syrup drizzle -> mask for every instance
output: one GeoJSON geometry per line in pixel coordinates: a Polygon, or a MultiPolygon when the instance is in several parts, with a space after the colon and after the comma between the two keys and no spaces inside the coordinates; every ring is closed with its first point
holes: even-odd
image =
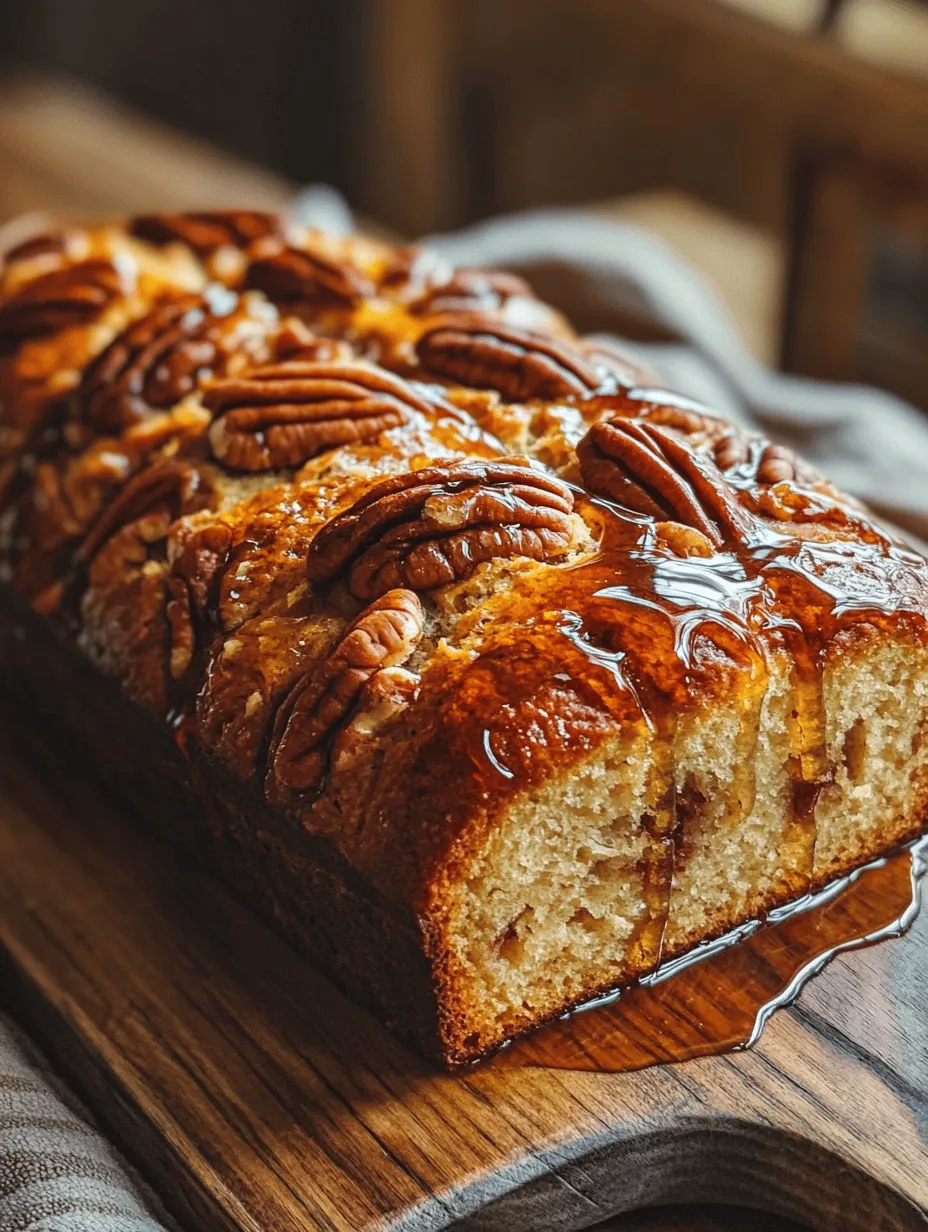
{"type": "Polygon", "coordinates": [[[927,835],[897,853],[868,864],[814,893],[665,964],[626,990],[596,1002],[512,1044],[497,1056],[496,1064],[608,1072],[622,1072],[753,1047],[775,1010],[793,1004],[808,981],[836,956],[904,933],[913,924],[921,902],[921,881],[928,868],[928,839],[927,835]]]}

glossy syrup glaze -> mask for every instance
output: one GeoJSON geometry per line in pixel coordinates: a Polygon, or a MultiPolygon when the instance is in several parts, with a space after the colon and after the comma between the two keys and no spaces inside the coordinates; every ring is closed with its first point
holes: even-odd
{"type": "Polygon", "coordinates": [[[591,1005],[520,1040],[500,1054],[496,1064],[617,1072],[748,1048],[756,1043],[774,1011],[794,1002],[808,981],[838,955],[903,934],[913,923],[920,906],[923,875],[928,867],[928,837],[902,851],[867,865],[816,894],[770,914],[766,921],[754,921],[669,963],[612,999],[591,1005]]]}
{"type": "Polygon", "coordinates": [[[535,782],[556,754],[556,734],[541,728],[529,706],[526,721],[520,701],[541,697],[546,684],[625,725],[643,721],[649,732],[649,807],[641,822],[654,840],[642,866],[645,906],[631,942],[629,965],[640,970],[659,962],[677,862],[685,845],[686,802],[677,799],[674,740],[680,714],[700,701],[738,707],[739,731],[732,797],[740,813],[727,819],[734,826],[751,814],[755,798],[754,770],[761,711],[773,656],[780,655],[788,665],[791,704],[788,710],[791,819],[783,843],[784,864],[807,886],[814,875],[817,799],[833,777],[826,745],[823,671],[839,636],[862,625],[868,637],[883,630],[897,633],[909,622],[915,639],[923,634],[926,596],[921,557],[884,537],[861,518],[854,538],[801,539],[758,518],[711,556],[679,556],[668,550],[651,521],[582,494],[576,502],[588,525],[601,527],[599,552],[579,565],[518,579],[503,600],[505,621],[489,623],[460,691],[456,732],[487,793],[503,793],[535,782]]]}

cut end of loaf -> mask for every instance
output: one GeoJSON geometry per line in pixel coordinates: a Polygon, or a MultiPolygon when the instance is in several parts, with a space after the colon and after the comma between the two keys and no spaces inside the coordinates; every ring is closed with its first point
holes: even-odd
{"type": "Polygon", "coordinates": [[[656,753],[653,734],[645,730],[613,740],[557,781],[515,802],[450,890],[441,925],[446,957],[443,997],[453,1009],[443,1020],[445,1058],[454,1065],[467,1064],[534,1026],[634,980],[664,961],[818,887],[917,835],[928,816],[928,651],[909,642],[859,635],[836,647],[824,674],[828,775],[815,806],[813,847],[798,841],[790,801],[788,713],[791,701],[788,663],[775,663],[765,690],[752,749],[747,748],[736,696],[727,705],[680,718],[674,739],[673,768],[676,796],[671,875],[655,884],[654,798],[649,798],[649,775],[656,753]]]}

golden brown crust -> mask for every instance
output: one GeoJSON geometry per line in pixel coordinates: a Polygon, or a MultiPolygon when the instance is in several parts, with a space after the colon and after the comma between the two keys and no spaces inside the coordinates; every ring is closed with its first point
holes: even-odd
{"type": "Polygon", "coordinates": [[[328,841],[383,899],[416,916],[439,983],[443,980],[448,889],[516,800],[561,778],[623,732],[670,732],[675,718],[755,688],[772,656],[789,657],[796,708],[790,803],[797,834],[810,824],[828,775],[821,750],[820,673],[845,634],[925,641],[928,587],[925,563],[888,538],[867,514],[784,448],[743,433],[686,398],[634,385],[636,365],[583,342],[518,279],[492,271],[454,270],[425,254],[291,230],[271,214],[237,212],[148,217],[120,225],[39,238],[6,255],[0,299],[0,578],[63,630],[138,703],[181,728],[204,757],[260,794],[284,826],[328,841]]]}

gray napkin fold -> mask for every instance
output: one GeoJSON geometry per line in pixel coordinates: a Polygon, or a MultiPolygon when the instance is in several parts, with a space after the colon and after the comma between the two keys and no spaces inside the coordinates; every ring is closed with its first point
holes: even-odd
{"type": "Polygon", "coordinates": [[[42,1056],[9,1020],[0,1015],[0,1232],[165,1232],[171,1225],[163,1212],[156,1214],[158,1202],[94,1126],[89,1115],[49,1070],[42,1056]]]}

